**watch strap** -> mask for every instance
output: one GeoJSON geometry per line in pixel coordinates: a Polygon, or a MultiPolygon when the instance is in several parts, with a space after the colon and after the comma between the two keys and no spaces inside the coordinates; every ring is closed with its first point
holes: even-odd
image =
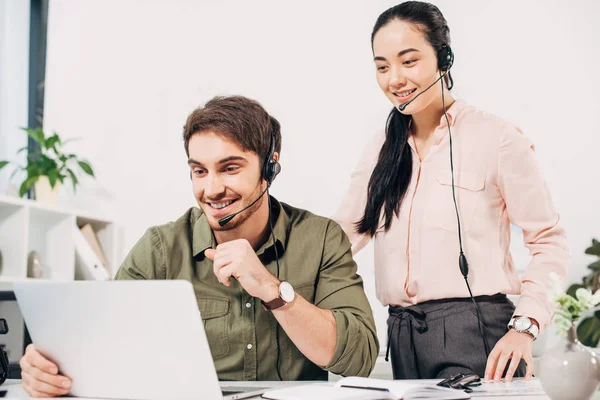
{"type": "Polygon", "coordinates": [[[267,302],[261,301],[263,305],[263,306],[267,311],[271,311],[279,308],[287,304],[281,297],[281,295],[278,296],[278,297],[271,301],[267,302]]]}

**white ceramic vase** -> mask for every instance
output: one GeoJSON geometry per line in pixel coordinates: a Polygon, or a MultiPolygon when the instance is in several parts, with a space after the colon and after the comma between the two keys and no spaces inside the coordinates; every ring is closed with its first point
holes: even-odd
{"type": "Polygon", "coordinates": [[[568,333],[568,337],[562,339],[558,345],[546,351],[541,359],[539,375],[542,386],[547,395],[553,400],[587,400],[591,398],[600,383],[600,359],[594,350],[581,344],[577,339],[576,329],[573,324],[568,333]]]}

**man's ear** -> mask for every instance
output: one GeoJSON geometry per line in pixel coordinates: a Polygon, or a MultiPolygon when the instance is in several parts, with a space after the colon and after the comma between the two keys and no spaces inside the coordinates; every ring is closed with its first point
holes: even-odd
{"type": "Polygon", "coordinates": [[[273,155],[273,159],[277,162],[279,162],[279,154],[278,152],[274,152],[273,155]]]}

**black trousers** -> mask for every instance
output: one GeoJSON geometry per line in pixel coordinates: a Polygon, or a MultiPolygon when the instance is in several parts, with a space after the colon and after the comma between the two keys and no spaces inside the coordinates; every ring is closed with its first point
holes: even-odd
{"type": "MultiPolygon", "coordinates": [[[[391,360],[394,379],[443,379],[458,373],[474,373],[483,378],[487,361],[484,343],[479,328],[475,307],[470,298],[459,298],[427,301],[411,307],[389,307],[388,330],[388,350],[391,360]]],[[[483,328],[490,352],[495,345],[508,331],[507,325],[515,310],[513,303],[503,293],[492,296],[479,296],[475,298],[480,309],[483,328]]],[[[514,376],[525,376],[526,365],[522,360],[514,376]]]]}

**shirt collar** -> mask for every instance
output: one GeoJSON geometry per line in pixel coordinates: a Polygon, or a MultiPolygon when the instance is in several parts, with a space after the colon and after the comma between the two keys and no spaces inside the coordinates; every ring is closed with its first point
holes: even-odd
{"type": "MultiPolygon", "coordinates": [[[[446,111],[451,128],[454,126],[457,117],[464,108],[466,104],[463,100],[455,100],[454,102],[446,111]]],[[[447,123],[445,115],[442,115],[440,119],[440,127],[445,127],[447,123]]]]}
{"type": "MultiPolygon", "coordinates": [[[[192,237],[193,243],[192,245],[194,258],[199,261],[204,259],[204,251],[210,248],[216,248],[216,241],[212,230],[207,220],[206,216],[203,212],[194,224],[192,237]]],[[[289,216],[281,205],[274,197],[270,196],[271,202],[271,215],[274,219],[273,232],[277,245],[277,250],[281,252],[280,256],[285,250],[285,243],[287,243],[289,220],[289,216]]],[[[256,253],[260,256],[264,252],[273,247],[273,242],[270,234],[268,240],[260,247],[256,253]]]]}
{"type": "MultiPolygon", "coordinates": [[[[450,122],[450,127],[454,127],[457,119],[461,111],[465,108],[466,104],[463,100],[455,100],[453,104],[445,110],[448,117],[448,121],[450,122]]],[[[440,119],[440,124],[436,129],[433,135],[435,143],[438,145],[448,132],[446,128],[447,126],[446,116],[442,115],[440,119]]],[[[408,140],[409,145],[414,149],[414,139],[410,133],[408,140]]],[[[409,130],[412,123],[412,118],[409,122],[409,130]]]]}

